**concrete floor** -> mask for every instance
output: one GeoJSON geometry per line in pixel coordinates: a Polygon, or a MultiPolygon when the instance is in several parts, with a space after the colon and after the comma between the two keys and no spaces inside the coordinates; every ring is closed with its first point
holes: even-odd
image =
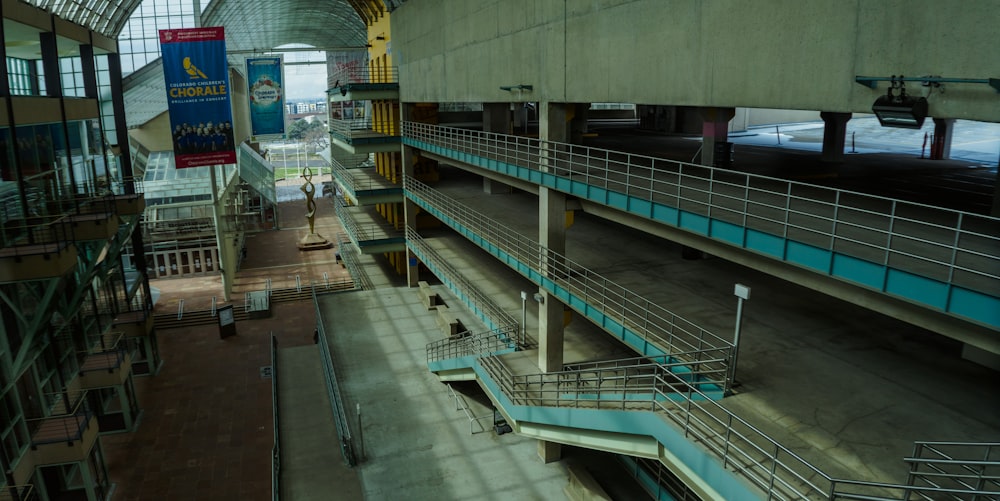
{"type": "Polygon", "coordinates": [[[424,307],[416,290],[403,287],[322,296],[321,300],[327,332],[352,426],[359,441],[363,442],[364,457],[357,468],[365,499],[513,499],[540,500],[561,499],[567,473],[561,463],[543,464],[536,458],[536,441],[509,434],[498,436],[492,433],[492,411],[471,398],[463,398],[472,416],[485,418],[473,424],[445,385],[426,369],[425,344],[443,337],[435,319],[436,312],[424,307]]]}
{"type": "MultiPolygon", "coordinates": [[[[283,361],[295,370],[279,370],[297,390],[284,390],[290,409],[282,409],[283,454],[326,475],[291,473],[287,482],[311,481],[298,499],[560,499],[567,478],[564,464],[541,465],[534,442],[511,434],[471,433],[469,419],[445,386],[426,370],[424,344],[442,337],[415,293],[373,257],[359,259],[375,290],[323,296],[323,311],[349,410],[361,403],[366,459],[355,469],[346,468],[332,439],[333,421],[323,427],[323,380],[316,378],[310,325],[315,322],[311,304],[278,305],[272,318],[238,323],[238,339],[218,340],[215,326],[177,331],[159,331],[165,367],[158,376],[136,380],[143,417],[136,432],[102,437],[112,481],[116,483],[115,499],[267,499],[270,494],[270,384],[257,373],[268,361],[268,333],[277,332],[283,361]]],[[[900,459],[911,452],[913,440],[995,440],[1000,434],[1000,398],[993,383],[996,373],[961,359],[958,344],[920,329],[717,259],[682,260],[678,246],[595,218],[579,217],[568,233],[568,256],[719,334],[731,332],[734,320],[733,282],[745,283],[754,290],[747,305],[737,379],[742,385],[723,404],[836,476],[901,482],[906,468],[900,459]]],[[[347,272],[329,259],[292,250],[302,232],[301,209],[293,202],[282,214],[284,230],[250,238],[247,288],[265,277],[293,284],[295,274],[318,283],[324,271],[334,278],[347,272]]],[[[521,318],[520,290],[534,291],[530,283],[449,230],[422,232],[426,240],[513,316],[521,318]]],[[[526,193],[484,196],[478,178],[447,168],[438,189],[526,234],[536,234],[537,201],[526,193]]],[[[592,325],[576,317],[568,329],[567,361],[625,357],[627,349],[592,325]]],[[[217,277],[198,280],[166,280],[153,283],[163,292],[159,310],[171,311],[179,297],[194,305],[219,293],[217,277]]],[[[474,417],[492,414],[474,386],[459,390],[474,417]]],[[[331,237],[339,231],[328,204],[320,202],[317,230],[331,237]]],[[[528,333],[534,335],[536,308],[527,308],[528,333]]],[[[290,459],[284,463],[289,472],[307,472],[290,459]]]]}
{"type": "MultiPolygon", "coordinates": [[[[749,285],[753,294],[745,306],[736,395],[722,400],[724,405],[835,477],[888,482],[904,482],[908,466],[900,460],[910,454],[915,440],[992,441],[1000,432],[996,411],[1000,398],[992,382],[995,372],[960,358],[959,344],[919,328],[719,259],[682,260],[680,246],[585,214],[578,214],[567,234],[567,255],[574,261],[721,336],[731,336],[735,323],[734,283],[749,285]]],[[[474,276],[484,292],[516,316],[520,314],[519,290],[534,290],[527,281],[460,236],[448,230],[423,231],[421,235],[455,267],[474,276]]],[[[536,197],[525,193],[483,196],[479,177],[447,166],[437,189],[497,221],[531,235],[537,211],[536,197]]],[[[591,339],[596,328],[578,316],[567,329],[576,335],[591,339]]],[[[598,332],[596,342],[609,342],[610,336],[598,332]]],[[[534,316],[528,316],[528,333],[533,332],[534,316]]],[[[620,356],[610,350],[601,358],[612,359],[620,356]]],[[[578,357],[567,354],[566,364],[578,357]]],[[[576,349],[575,340],[566,349],[576,349]]]]}

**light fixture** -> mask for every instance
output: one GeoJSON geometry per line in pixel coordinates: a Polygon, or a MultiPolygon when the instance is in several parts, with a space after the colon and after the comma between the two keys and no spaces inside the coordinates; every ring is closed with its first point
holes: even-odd
{"type": "Polygon", "coordinates": [[[530,91],[533,90],[533,85],[521,84],[516,85],[508,86],[500,86],[500,89],[506,91],[522,90],[526,90],[530,91]]]}
{"type": "Polygon", "coordinates": [[[894,74],[890,80],[890,85],[886,95],[880,97],[873,103],[872,110],[883,127],[919,129],[921,128],[928,114],[928,104],[926,98],[922,97],[916,98],[906,95],[905,86],[902,75],[897,79],[894,74]],[[899,88],[899,95],[893,95],[893,90],[899,88]]]}

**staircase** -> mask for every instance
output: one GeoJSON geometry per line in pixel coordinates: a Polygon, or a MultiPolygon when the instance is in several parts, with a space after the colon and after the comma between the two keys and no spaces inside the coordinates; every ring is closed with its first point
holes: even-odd
{"type": "MultiPolygon", "coordinates": [[[[717,390],[725,378],[710,370],[703,373],[692,371],[690,365],[646,358],[579,364],[567,367],[565,371],[534,374],[514,374],[501,356],[484,356],[477,359],[475,370],[486,386],[508,401],[504,411],[517,422],[517,430],[526,425],[577,427],[593,418],[593,411],[650,413],[662,419],[664,424],[703,452],[702,469],[710,462],[716,466],[694,473],[716,475],[720,469],[755,486],[761,500],[798,500],[803,499],[877,501],[946,500],[963,501],[1000,501],[1000,443],[917,442],[912,457],[902,459],[912,466],[905,483],[885,483],[834,478],[824,472],[717,403],[717,390]],[[537,408],[562,408],[571,407],[573,412],[560,414],[566,422],[547,422],[545,416],[556,416],[537,408]]],[[[690,500],[694,483],[681,481],[688,486],[683,490],[674,485],[669,490],[690,500]]],[[[698,492],[698,497],[717,497],[720,493],[698,492]]],[[[660,461],[667,464],[678,459],[660,455],[660,461]]],[[[610,414],[606,423],[615,421],[615,415],[610,414]]]]}
{"type": "MultiPolygon", "coordinates": [[[[155,328],[162,329],[189,328],[195,326],[213,324],[217,322],[215,310],[192,310],[188,311],[183,309],[177,312],[154,313],[155,328]]],[[[270,303],[299,301],[312,299],[313,290],[311,286],[274,289],[270,290],[270,303]]],[[[350,281],[331,283],[326,287],[316,287],[316,294],[320,295],[354,289],[354,283],[350,281]]],[[[249,313],[243,305],[235,305],[234,312],[235,321],[244,321],[249,319],[249,313]]]]}

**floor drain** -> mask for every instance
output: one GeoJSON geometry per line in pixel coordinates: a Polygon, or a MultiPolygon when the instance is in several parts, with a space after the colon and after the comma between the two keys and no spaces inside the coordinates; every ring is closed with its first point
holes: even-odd
{"type": "Polygon", "coordinates": [[[260,370],[260,377],[263,379],[268,379],[272,378],[272,366],[261,366],[259,372],[260,370]]]}

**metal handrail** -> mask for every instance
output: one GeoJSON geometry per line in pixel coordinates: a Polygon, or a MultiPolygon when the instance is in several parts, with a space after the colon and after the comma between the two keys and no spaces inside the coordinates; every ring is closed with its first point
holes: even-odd
{"type": "Polygon", "coordinates": [[[402,230],[397,230],[388,225],[388,223],[383,224],[375,223],[359,223],[352,212],[338,200],[335,204],[335,214],[341,222],[348,235],[358,242],[395,238],[399,238],[403,236],[402,230]]]}
{"type": "Polygon", "coordinates": [[[667,494],[668,498],[677,501],[702,501],[695,493],[668,468],[659,461],[640,457],[618,455],[617,457],[632,478],[655,499],[663,499],[662,494],[667,494]]]}
{"type": "Polygon", "coordinates": [[[28,220],[4,219],[3,226],[0,230],[0,249],[9,249],[3,254],[17,256],[32,255],[44,252],[53,252],[69,246],[76,240],[71,225],[62,224],[60,220],[63,215],[47,217],[33,217],[28,220]]]}
{"type": "Polygon", "coordinates": [[[272,501],[280,501],[281,466],[280,433],[279,423],[280,419],[278,372],[277,339],[273,332],[270,334],[271,348],[270,352],[271,362],[271,385],[272,393],[273,425],[272,468],[272,501]]]}
{"type": "Polygon", "coordinates": [[[345,267],[348,271],[355,284],[355,287],[365,290],[372,290],[376,288],[364,268],[357,260],[358,252],[353,244],[345,233],[338,233],[337,238],[337,250],[345,267]]]}
{"type": "Polygon", "coordinates": [[[354,466],[358,463],[353,440],[333,362],[329,343],[326,337],[322,311],[319,304],[316,287],[312,285],[311,289],[316,318],[317,339],[320,350],[320,357],[332,412],[340,441],[341,451],[347,465],[354,466]]]}
{"type": "Polygon", "coordinates": [[[456,405],[456,410],[460,410],[464,412],[470,424],[470,435],[485,432],[486,428],[479,422],[482,420],[487,418],[491,418],[494,416],[481,416],[477,417],[473,415],[467,403],[464,398],[457,394],[451,384],[446,384],[447,391],[452,397],[456,405]],[[480,428],[479,432],[474,431],[473,425],[478,424],[480,428]]]}
{"type": "Polygon", "coordinates": [[[143,180],[135,178],[131,180],[117,181],[111,184],[110,188],[113,193],[120,196],[125,195],[141,195],[145,193],[145,185],[143,180]]]}
{"type": "Polygon", "coordinates": [[[466,333],[458,339],[446,338],[426,344],[426,355],[428,363],[468,356],[480,356],[497,353],[506,350],[513,350],[517,348],[516,338],[519,331],[517,323],[480,333],[466,333]]]}
{"type": "MultiPolygon", "coordinates": [[[[454,227],[453,220],[464,228],[454,228],[462,234],[464,229],[473,232],[475,236],[583,299],[590,306],[613,318],[620,320],[622,324],[636,331],[642,338],[667,352],[693,353],[705,350],[732,349],[732,342],[715,334],[596,273],[504,225],[440,193],[412,177],[406,177],[403,184],[408,197],[424,208],[438,211],[446,216],[444,223],[454,227]]],[[[412,246],[420,239],[416,232],[407,230],[407,243],[412,246]]],[[[544,286],[518,266],[507,263],[523,275],[544,286]]],[[[469,238],[482,247],[482,243],[469,238]]],[[[556,292],[547,287],[552,294],[556,292]]]]}
{"type": "Polygon", "coordinates": [[[911,465],[907,485],[926,487],[981,491],[987,489],[1000,490],[1000,443],[982,442],[937,442],[919,441],[914,444],[913,456],[902,459],[911,465]]]}
{"type": "Polygon", "coordinates": [[[25,484],[23,485],[3,485],[0,489],[0,501],[34,501],[38,499],[38,491],[34,488],[33,484],[25,484]]]}
{"type": "Polygon", "coordinates": [[[332,93],[343,87],[347,87],[351,84],[398,84],[398,66],[392,66],[387,67],[379,66],[361,66],[353,65],[339,68],[330,74],[328,80],[335,82],[328,91],[332,93]]]}
{"type": "Polygon", "coordinates": [[[472,312],[478,315],[486,322],[488,327],[496,329],[503,329],[519,325],[517,321],[501,307],[488,295],[484,293],[428,245],[423,240],[417,232],[411,228],[406,228],[407,244],[422,256],[423,262],[436,268],[436,275],[445,280],[451,290],[455,293],[459,300],[466,304],[472,312]]]}
{"type": "Polygon", "coordinates": [[[349,189],[352,194],[365,190],[377,190],[384,189],[399,188],[399,185],[394,185],[385,178],[377,175],[374,168],[370,168],[366,167],[349,169],[334,158],[331,158],[332,171],[335,177],[339,180],[349,189]],[[374,175],[368,176],[360,174],[361,172],[367,173],[371,173],[374,175]]]}
{"type": "MultiPolygon", "coordinates": [[[[496,356],[483,356],[477,361],[506,397],[515,405],[569,406],[574,407],[656,412],[678,427],[691,442],[699,444],[722,461],[724,469],[730,467],[766,493],[766,499],[807,499],[906,500],[911,493],[978,495],[1000,496],[1000,488],[984,489],[982,485],[965,488],[926,487],[834,478],[776,441],[754,426],[728,410],[702,391],[701,384],[692,384],[684,375],[668,371],[658,372],[651,384],[640,386],[641,390],[627,395],[625,391],[609,391],[610,396],[621,395],[620,399],[593,398],[574,384],[573,378],[560,378],[561,373],[545,373],[515,376],[496,356]],[[558,398],[544,398],[541,389],[543,384],[557,384],[558,398]],[[653,395],[649,399],[634,398],[647,391],[653,395]],[[891,492],[902,492],[901,497],[892,497],[891,492]],[[668,395],[666,387],[674,390],[668,395]],[[581,400],[580,394],[588,395],[581,400]]],[[[993,460],[990,465],[1000,465],[993,460]]]]}
{"type": "Polygon", "coordinates": [[[336,135],[346,140],[351,140],[353,131],[370,131],[379,133],[391,137],[399,137],[399,129],[398,122],[393,119],[374,119],[370,118],[350,119],[337,119],[331,118],[328,125],[330,134],[336,135]]]}
{"type": "Polygon", "coordinates": [[[877,482],[836,479],[833,481],[836,488],[828,498],[824,498],[832,501],[841,500],[884,501],[911,501],[915,496],[928,501],[943,499],[965,500],[969,499],[996,500],[1000,494],[1000,490],[985,490],[905,485],[877,482]]]}
{"type": "MultiPolygon", "coordinates": [[[[830,477],[744,420],[725,409],[696,387],[689,384],[678,375],[668,371],[661,374],[660,385],[652,385],[653,397],[647,400],[628,401],[628,405],[617,406],[610,402],[588,399],[585,406],[626,410],[645,410],[659,413],[681,429],[685,437],[700,444],[723,461],[723,468],[731,466],[752,483],[769,494],[767,499],[783,499],[774,497],[776,491],[795,498],[806,499],[820,494],[824,500],[832,490],[830,477]],[[683,388],[679,391],[664,392],[664,388],[683,388]],[[824,485],[817,485],[813,479],[818,476],[824,485]]],[[[527,395],[526,390],[518,390],[519,383],[514,374],[495,357],[482,357],[477,360],[507,397],[516,405],[543,405],[521,395],[527,395]]],[[[539,375],[520,377],[526,389],[531,378],[539,375]]]]}
{"type": "Polygon", "coordinates": [[[877,196],[659,158],[524,137],[409,122],[403,122],[404,137],[557,176],[705,216],[906,271],[996,296],[1000,287],[1000,268],[995,249],[1000,248],[1000,218],[979,215],[877,196]]]}
{"type": "Polygon", "coordinates": [[[58,421],[57,425],[61,426],[63,435],[55,438],[40,438],[32,437],[31,442],[33,446],[79,440],[84,434],[90,423],[90,419],[93,414],[89,407],[86,389],[81,391],[69,391],[45,394],[43,398],[49,405],[49,415],[26,419],[27,423],[36,423],[36,427],[47,421],[52,422],[58,421]]]}
{"type": "Polygon", "coordinates": [[[102,371],[119,368],[124,363],[127,353],[127,343],[124,342],[126,336],[121,332],[110,332],[100,337],[99,344],[81,352],[90,360],[97,359],[103,359],[104,363],[96,367],[85,367],[81,366],[79,370],[81,374],[88,372],[102,371]]]}

